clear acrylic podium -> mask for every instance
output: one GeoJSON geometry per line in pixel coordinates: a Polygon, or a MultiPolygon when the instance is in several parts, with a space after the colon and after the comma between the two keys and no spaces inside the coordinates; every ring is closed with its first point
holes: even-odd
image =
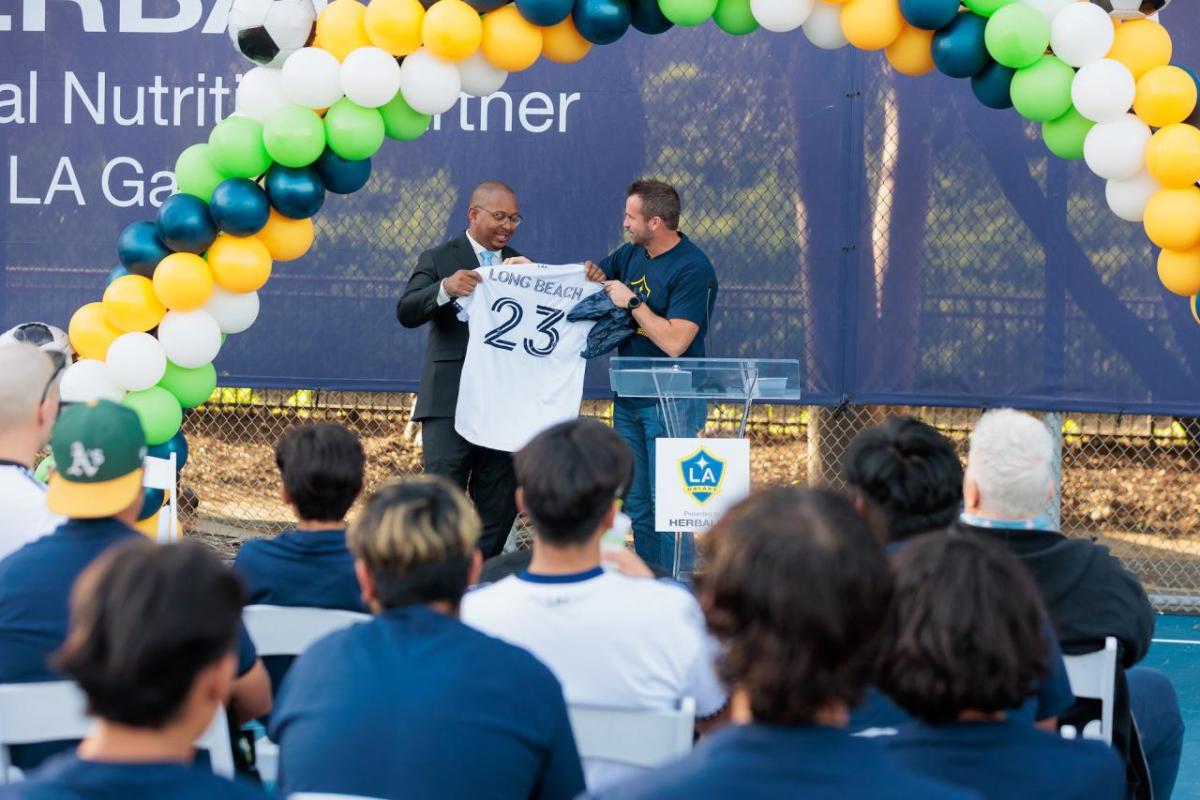
{"type": "MultiPolygon", "coordinates": [[[[609,364],[610,385],[618,397],[655,399],[658,403],[668,438],[683,438],[695,436],[696,430],[686,430],[686,404],[676,401],[699,400],[709,402],[741,403],[743,411],[736,437],[744,438],[752,404],[759,401],[797,402],[801,399],[800,362],[794,359],[668,358],[614,357],[609,364]]],[[[683,532],[675,531],[673,576],[679,577],[683,532]]]]}

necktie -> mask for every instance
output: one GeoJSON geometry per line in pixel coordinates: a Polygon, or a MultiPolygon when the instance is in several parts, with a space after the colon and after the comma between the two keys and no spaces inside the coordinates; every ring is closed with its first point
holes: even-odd
{"type": "Polygon", "coordinates": [[[489,251],[482,251],[480,255],[481,266],[493,266],[495,262],[495,256],[493,252],[489,251]]]}

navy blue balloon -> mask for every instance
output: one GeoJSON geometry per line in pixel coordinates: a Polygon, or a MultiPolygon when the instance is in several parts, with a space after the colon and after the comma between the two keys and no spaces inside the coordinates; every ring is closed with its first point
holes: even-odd
{"type": "Polygon", "coordinates": [[[176,456],[176,471],[182,470],[188,461],[189,453],[189,446],[182,430],[180,430],[167,442],[148,448],[148,455],[168,460],[173,452],[176,456]]]}
{"type": "Polygon", "coordinates": [[[952,22],[935,33],[931,45],[931,52],[934,63],[938,70],[952,78],[969,78],[986,68],[991,60],[985,45],[984,35],[987,19],[965,10],[958,14],[952,22]]]}
{"type": "MultiPolygon", "coordinates": [[[[510,0],[467,0],[468,4],[475,10],[482,14],[495,10],[505,5],[510,0]]],[[[430,8],[437,0],[420,0],[426,9],[430,8]]]]}
{"type": "Polygon", "coordinates": [[[643,33],[650,35],[661,34],[675,25],[662,14],[657,0],[630,0],[631,10],[631,22],[634,28],[643,33]]]}
{"type": "Polygon", "coordinates": [[[276,164],[271,167],[266,176],[266,191],[271,204],[280,214],[293,219],[303,219],[313,216],[321,207],[324,201],[326,189],[318,171],[314,167],[290,168],[276,164]]]}
{"type": "Polygon", "coordinates": [[[340,194],[350,194],[362,188],[367,182],[370,176],[372,167],[370,159],[351,161],[340,157],[330,149],[326,149],[316,163],[316,167],[328,191],[340,194]]]}
{"type": "Polygon", "coordinates": [[[146,488],[144,491],[144,499],[142,507],[137,518],[139,521],[148,519],[161,509],[165,498],[165,490],[158,488],[146,488]]]}
{"type": "Polygon", "coordinates": [[[173,251],[200,254],[207,250],[217,236],[218,230],[210,214],[208,204],[194,195],[181,193],[169,197],[163,204],[158,213],[157,229],[160,239],[173,251]]]}
{"type": "MultiPolygon", "coordinates": [[[[1197,103],[1197,106],[1184,122],[1195,127],[1200,127],[1200,103],[1197,103]]],[[[1189,67],[1181,65],[1174,65],[1178,66],[1188,74],[1197,85],[1198,92],[1200,92],[1200,78],[1194,70],[1189,67]]]]}
{"type": "Polygon", "coordinates": [[[914,27],[929,30],[936,30],[949,24],[954,20],[960,4],[959,0],[899,0],[899,7],[902,15],[909,24],[914,27]]]}
{"type": "Polygon", "coordinates": [[[132,223],[124,228],[119,236],[117,245],[119,261],[132,273],[151,278],[158,263],[172,252],[159,238],[156,224],[147,220],[132,223]]]}
{"type": "Polygon", "coordinates": [[[118,265],[109,272],[106,284],[110,284],[118,278],[131,274],[123,265],[118,265]]]}
{"type": "Polygon", "coordinates": [[[627,0],[575,0],[572,17],[579,34],[588,41],[600,45],[611,44],[619,39],[629,27],[631,20],[631,10],[627,0]]]}
{"type": "Polygon", "coordinates": [[[573,0],[515,0],[517,9],[524,19],[535,25],[542,26],[551,26],[557,24],[570,15],[573,7],[573,0]]]}
{"type": "Polygon", "coordinates": [[[265,193],[257,183],[245,178],[231,178],[221,182],[214,190],[210,203],[212,218],[220,230],[238,237],[249,236],[261,231],[268,221],[270,212],[270,203],[265,193]]]}
{"type": "Polygon", "coordinates": [[[994,62],[971,78],[972,90],[978,100],[984,105],[994,109],[1004,109],[1012,107],[1010,88],[1011,82],[1016,71],[998,63],[994,62]]]}

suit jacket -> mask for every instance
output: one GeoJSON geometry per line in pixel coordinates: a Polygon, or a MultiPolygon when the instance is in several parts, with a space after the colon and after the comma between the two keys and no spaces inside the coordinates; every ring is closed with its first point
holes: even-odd
{"type": "MultiPolygon", "coordinates": [[[[457,318],[453,302],[440,306],[436,303],[440,282],[460,269],[476,269],[480,263],[465,233],[445,243],[422,253],[397,306],[397,316],[403,327],[414,328],[430,323],[425,362],[422,372],[414,419],[454,417],[457,401],[461,372],[469,336],[468,325],[457,318]]],[[[508,246],[501,250],[502,259],[516,257],[521,254],[508,246]]]]}

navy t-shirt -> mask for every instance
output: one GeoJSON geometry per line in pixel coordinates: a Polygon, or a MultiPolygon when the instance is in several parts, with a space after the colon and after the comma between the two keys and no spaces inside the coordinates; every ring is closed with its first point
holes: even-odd
{"type": "Polygon", "coordinates": [[[415,800],[453,798],[573,798],[586,788],[560,685],[548,669],[527,652],[472,629],[455,618],[421,605],[389,610],[368,623],[338,631],[318,641],[296,660],[277,701],[269,729],[271,738],[280,744],[279,795],[297,792],[330,792],[415,800]]]}
{"type": "Polygon", "coordinates": [[[1118,800],[1125,795],[1125,776],[1122,762],[1114,751],[1102,742],[1083,740],[1066,740],[1054,734],[1036,729],[1023,719],[981,722],[959,722],[935,726],[916,724],[904,727],[898,735],[885,740],[892,755],[907,767],[936,779],[975,790],[987,800],[1027,800],[1031,798],[1053,798],[1057,800],[1118,800]]]}
{"type": "Polygon", "coordinates": [[[968,800],[979,795],[925,778],[897,764],[875,739],[853,737],[844,730],[820,726],[783,727],[754,724],[728,726],[703,739],[688,758],[595,795],[602,800],[724,800],[731,798],[830,800],[868,800],[885,798],[935,800],[968,800]]]}
{"type": "Polygon", "coordinates": [[[266,795],[254,786],[216,776],[206,769],[177,763],[119,763],[82,760],[74,755],[64,755],[48,763],[25,781],[0,790],[2,800],[129,800],[136,798],[143,800],[266,800],[266,795]]]}

